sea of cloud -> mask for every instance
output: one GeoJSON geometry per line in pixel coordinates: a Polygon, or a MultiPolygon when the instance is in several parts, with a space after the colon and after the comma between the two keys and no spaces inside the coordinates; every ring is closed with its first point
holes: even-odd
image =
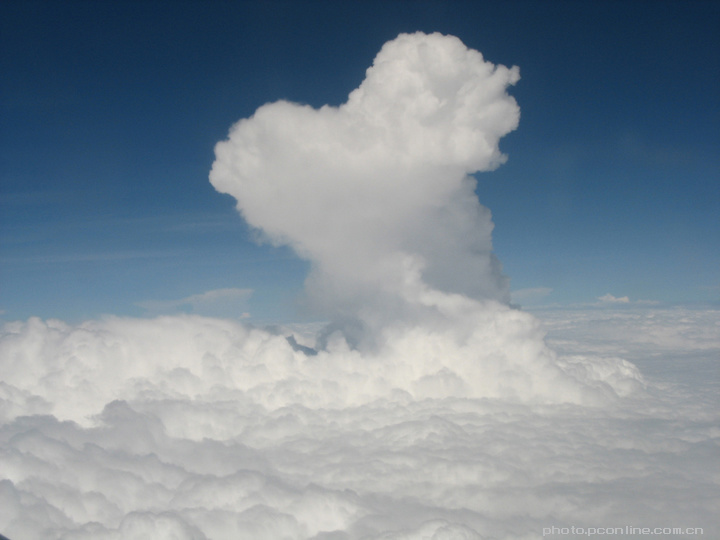
{"type": "MultiPolygon", "coordinates": [[[[288,343],[289,328],[259,329],[234,321],[186,315],[151,319],[108,318],[75,325],[35,319],[5,324],[0,339],[0,531],[13,540],[22,539],[362,539],[539,539],[546,527],[703,527],[707,539],[719,533],[716,511],[720,499],[718,371],[720,314],[717,310],[630,310],[555,311],[541,314],[539,320],[562,357],[594,358],[602,371],[602,359],[628,355],[647,371],[643,388],[596,404],[519,399],[514,395],[490,397],[464,396],[456,376],[430,378],[398,366],[409,380],[392,379],[384,358],[361,358],[349,350],[306,355],[288,343]]],[[[312,346],[313,329],[295,330],[296,341],[312,346]]]]}
{"type": "MultiPolygon", "coordinates": [[[[35,318],[3,324],[0,337],[0,532],[13,540],[130,539],[521,540],[540,537],[548,527],[702,527],[709,537],[718,533],[714,511],[720,502],[718,454],[718,311],[708,310],[619,309],[627,303],[609,303],[615,310],[545,311],[538,318],[509,305],[508,281],[492,251],[490,211],[478,202],[471,173],[493,169],[504,160],[497,141],[518,124],[519,110],[506,88],[518,80],[518,69],[492,65],[453,36],[405,34],[384,45],[362,83],[340,107],[313,108],[285,102],[267,104],[232,128],[228,140],[218,144],[210,180],[218,190],[233,195],[244,218],[268,241],[289,246],[311,263],[304,302],[328,325],[259,328],[235,319],[186,314],[139,318],[107,317],[75,324],[35,318]]],[[[202,308],[223,300],[221,291],[147,306],[156,312],[187,305],[202,308]]],[[[248,298],[249,290],[228,289],[228,301],[248,298]]]]}

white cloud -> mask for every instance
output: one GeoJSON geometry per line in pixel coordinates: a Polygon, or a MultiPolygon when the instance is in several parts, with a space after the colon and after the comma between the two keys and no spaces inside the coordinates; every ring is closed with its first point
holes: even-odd
{"type": "Polygon", "coordinates": [[[620,297],[616,297],[609,293],[597,298],[602,303],[623,303],[628,304],[630,301],[628,296],[620,297]]]}
{"type": "MultiPolygon", "coordinates": [[[[548,332],[549,341],[555,351],[564,353],[568,347],[574,351],[582,350],[585,355],[621,356],[640,366],[644,373],[654,373],[658,370],[671,369],[663,362],[672,362],[676,366],[681,362],[692,362],[696,359],[713,359],[713,351],[720,350],[720,336],[717,310],[679,308],[626,307],[604,310],[586,309],[555,312],[551,310],[535,312],[548,332]],[[570,341],[570,345],[556,338],[557,333],[570,341]]],[[[706,363],[687,365],[688,369],[675,372],[675,377],[687,378],[705,373],[710,381],[717,381],[716,363],[714,359],[706,363]]]]}
{"type": "Polygon", "coordinates": [[[499,138],[517,127],[520,109],[505,89],[519,79],[518,71],[486,62],[478,51],[468,50],[456,37],[407,33],[384,45],[361,84],[341,107],[314,108],[281,101],[260,107],[251,118],[239,121],[232,129],[228,140],[218,144],[210,179],[216,190],[233,195],[244,218],[274,243],[287,244],[314,265],[306,286],[311,304],[350,332],[349,327],[362,328],[363,338],[370,340],[389,322],[437,315],[444,294],[459,294],[475,299],[508,300],[508,284],[492,251],[490,212],[476,200],[474,179],[467,173],[495,168],[505,160],[498,148],[499,138]]]}
{"type": "Polygon", "coordinates": [[[586,305],[592,305],[604,307],[609,307],[622,305],[631,306],[629,305],[638,306],[656,306],[660,304],[660,302],[653,300],[631,300],[628,296],[616,297],[609,293],[597,298],[598,302],[591,304],[583,304],[586,305]]]}
{"type": "Polygon", "coordinates": [[[537,287],[535,288],[529,288],[511,291],[511,300],[513,304],[519,304],[536,303],[549,295],[552,291],[552,289],[547,287],[537,287]]]}
{"type": "Polygon", "coordinates": [[[253,293],[252,289],[226,288],[217,289],[175,300],[150,300],[136,303],[152,315],[169,314],[181,312],[188,312],[199,315],[238,318],[246,318],[250,315],[245,311],[248,300],[253,293]]]}
{"type": "Polygon", "coordinates": [[[239,393],[264,407],[273,408],[298,404],[310,407],[339,407],[356,406],[401,395],[416,399],[454,397],[499,398],[516,402],[554,403],[559,402],[602,403],[642,387],[641,374],[620,360],[602,360],[605,371],[596,371],[597,359],[568,363],[544,345],[538,321],[519,311],[508,308],[470,313],[465,327],[439,328],[431,332],[422,327],[388,328],[384,337],[387,345],[372,354],[351,350],[341,335],[330,335],[326,348],[309,357],[292,347],[283,335],[247,328],[236,321],[187,316],[140,319],[111,317],[74,326],[59,321],[34,319],[6,324],[0,354],[6,363],[4,373],[5,408],[0,411],[6,419],[25,414],[49,414],[86,425],[92,415],[99,414],[106,403],[115,400],[132,400],[147,394],[168,399],[209,399],[219,392],[235,397],[239,393]]]}
{"type": "MultiPolygon", "coordinates": [[[[323,350],[314,363],[341,357],[351,364],[377,363],[373,378],[360,370],[361,391],[343,387],[343,395],[353,403],[395,388],[420,396],[460,395],[506,397],[523,401],[593,401],[626,391],[625,384],[608,384],[616,375],[595,376],[590,369],[563,364],[545,345],[533,317],[507,307],[508,284],[492,251],[490,212],[478,202],[470,172],[492,169],[505,160],[498,148],[499,137],[516,128],[520,110],[505,89],[519,79],[518,70],[493,65],[453,36],[404,34],[384,45],[359,88],[339,107],[312,108],[283,101],[266,105],[232,127],[228,140],[218,144],[210,179],[217,190],[233,195],[244,218],[274,242],[287,244],[313,264],[306,285],[308,300],[332,323],[316,345],[323,350]]],[[[617,375],[636,385],[640,377],[617,364],[617,375]]]]}
{"type": "MultiPolygon", "coordinates": [[[[495,398],[473,397],[458,365],[472,360],[469,356],[441,361],[452,369],[427,368],[442,342],[428,340],[411,355],[363,355],[341,348],[309,357],[294,351],[283,337],[226,320],[182,316],[141,319],[111,318],[74,325],[34,319],[4,325],[0,340],[0,530],[11,539],[252,538],[502,539],[539,538],[547,526],[698,526],[711,538],[718,531],[715,510],[720,493],[720,479],[713,475],[718,416],[716,364],[720,348],[717,310],[624,310],[546,311],[541,317],[562,364],[581,378],[618,376],[617,356],[631,357],[649,373],[651,384],[605,406],[518,400],[495,387],[495,398]]],[[[491,384],[516,388],[522,374],[508,365],[501,377],[490,363],[491,384]]],[[[543,382],[530,370],[526,384],[543,382]]]]}
{"type": "Polygon", "coordinates": [[[35,263],[39,264],[50,263],[89,262],[97,262],[120,261],[136,259],[142,259],[165,258],[176,257],[183,252],[176,250],[137,250],[133,251],[120,251],[100,253],[83,253],[33,256],[11,257],[2,258],[4,263],[18,262],[25,263],[35,263]]]}

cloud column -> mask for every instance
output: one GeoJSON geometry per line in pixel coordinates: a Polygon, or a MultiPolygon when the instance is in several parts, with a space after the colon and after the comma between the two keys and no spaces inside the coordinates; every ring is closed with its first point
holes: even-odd
{"type": "Polygon", "coordinates": [[[216,190],[233,195],[244,218],[273,244],[287,244],[313,265],[306,287],[312,304],[337,321],[354,321],[364,328],[378,327],[396,320],[414,321],[437,309],[422,291],[457,294],[470,298],[508,301],[508,283],[492,250],[490,212],[476,200],[474,179],[467,174],[495,168],[505,160],[498,148],[499,138],[517,127],[520,109],[505,89],[519,79],[518,69],[492,65],[453,36],[417,34],[403,34],[382,48],[362,83],[340,107],[313,108],[283,101],[264,105],[250,118],[239,121],[230,131],[229,139],[218,144],[210,179],[216,190]]]}

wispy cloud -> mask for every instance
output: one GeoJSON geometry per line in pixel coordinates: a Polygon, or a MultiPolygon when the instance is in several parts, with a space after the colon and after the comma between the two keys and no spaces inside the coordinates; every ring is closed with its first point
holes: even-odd
{"type": "Polygon", "coordinates": [[[627,296],[617,297],[609,293],[597,298],[598,302],[596,305],[616,305],[614,306],[623,305],[658,305],[659,302],[652,300],[632,300],[627,296]]]}
{"type": "Polygon", "coordinates": [[[188,312],[201,315],[237,318],[248,318],[247,303],[253,292],[253,289],[229,288],[223,288],[209,291],[174,300],[149,300],[135,303],[136,305],[144,309],[150,314],[163,314],[183,312],[188,312]]]}
{"type": "Polygon", "coordinates": [[[511,299],[512,303],[518,305],[535,303],[549,296],[552,291],[552,288],[546,287],[536,287],[534,288],[528,288],[511,291],[511,299]]]}
{"type": "Polygon", "coordinates": [[[29,256],[3,257],[1,260],[3,264],[20,263],[50,264],[57,263],[90,262],[96,262],[119,261],[137,259],[168,258],[181,255],[183,252],[179,250],[129,250],[123,251],[85,253],[53,254],[29,256]]]}

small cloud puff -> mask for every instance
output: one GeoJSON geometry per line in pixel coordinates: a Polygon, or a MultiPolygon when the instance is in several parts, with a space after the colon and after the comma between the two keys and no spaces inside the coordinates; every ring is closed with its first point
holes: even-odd
{"type": "Polygon", "coordinates": [[[630,301],[628,296],[620,297],[616,297],[609,293],[597,298],[602,303],[623,303],[628,304],[630,301]]]}
{"type": "Polygon", "coordinates": [[[639,305],[652,306],[659,305],[660,302],[652,300],[631,300],[628,296],[616,297],[609,293],[597,298],[598,302],[596,305],[601,306],[639,305]]]}

